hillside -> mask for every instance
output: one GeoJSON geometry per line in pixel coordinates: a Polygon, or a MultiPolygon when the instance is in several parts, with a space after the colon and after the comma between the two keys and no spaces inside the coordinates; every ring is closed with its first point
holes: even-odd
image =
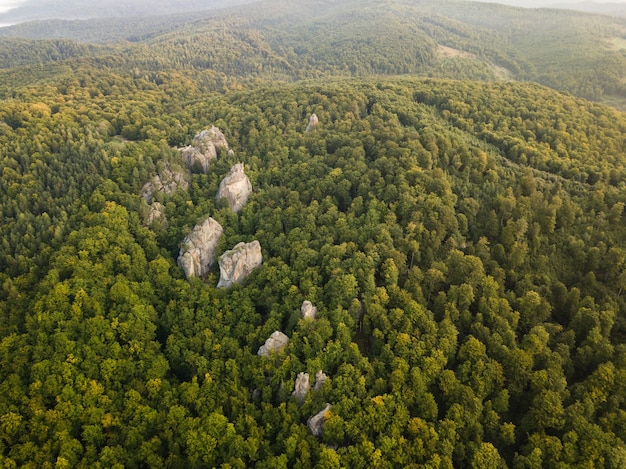
{"type": "MultiPolygon", "coordinates": [[[[456,1],[354,0],[347,2],[257,2],[243,7],[147,18],[139,23],[133,18],[112,18],[83,21],[54,21],[27,23],[0,29],[1,35],[49,41],[47,48],[72,41],[108,44],[79,53],[79,57],[112,57],[103,64],[150,71],[172,69],[207,70],[233,77],[287,81],[324,76],[357,76],[415,74],[435,77],[492,81],[503,80],[533,81],[589,99],[606,101],[620,108],[626,98],[626,55],[623,47],[626,19],[562,10],[523,9],[491,4],[456,1]]],[[[32,50],[41,50],[40,42],[24,51],[22,42],[8,39],[3,41],[5,57],[0,66],[12,67],[33,59],[32,50]]],[[[37,59],[43,62],[68,58],[64,55],[53,54],[37,59]]]]}
{"type": "Polygon", "coordinates": [[[626,467],[626,114],[575,95],[590,87],[604,98],[620,99],[623,53],[603,48],[619,36],[619,20],[562,11],[533,12],[482,3],[368,1],[280,3],[282,14],[271,13],[267,2],[202,15],[147,19],[135,28],[116,19],[47,24],[74,28],[76,38],[1,38],[0,88],[0,467],[341,468],[626,467]],[[542,37],[560,38],[550,50],[532,45],[542,37]],[[565,92],[522,80],[539,77],[565,92]],[[98,41],[79,39],[94,26],[98,41]]]}

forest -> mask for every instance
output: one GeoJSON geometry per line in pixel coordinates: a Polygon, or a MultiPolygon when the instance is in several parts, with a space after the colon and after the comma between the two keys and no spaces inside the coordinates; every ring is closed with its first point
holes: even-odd
{"type": "MultiPolygon", "coordinates": [[[[360,468],[431,467],[454,468],[626,467],[626,296],[626,115],[614,108],[537,82],[461,75],[457,79],[413,70],[376,70],[375,56],[400,64],[361,27],[362,39],[345,30],[345,58],[330,44],[296,56],[309,64],[296,74],[275,52],[291,35],[277,18],[275,44],[237,28],[225,33],[243,42],[229,56],[200,54],[211,19],[202,19],[195,30],[179,29],[145,42],[111,44],[52,39],[2,39],[21,54],[5,53],[0,95],[0,467],[179,468],[360,468]],[[222,227],[215,258],[241,243],[259,242],[264,260],[243,282],[217,289],[221,273],[216,261],[205,276],[187,278],[177,259],[187,235],[209,216],[222,227]],[[223,132],[230,149],[218,148],[206,171],[187,163],[181,151],[214,126],[223,132]],[[240,212],[215,195],[233,166],[241,162],[253,190],[240,212]],[[184,178],[174,190],[145,195],[147,182],[175,173],[184,178]],[[277,330],[289,339],[285,345],[263,356],[260,350],[277,330]],[[351,61],[362,68],[351,74],[340,68],[351,61]],[[305,302],[318,312],[303,318],[305,302]],[[151,216],[158,202],[162,217],[151,216]]],[[[407,20],[401,34],[423,34],[423,41],[400,51],[427,65],[439,46],[454,47],[407,20]]],[[[459,3],[469,10],[506,7],[459,3]]],[[[402,11],[406,2],[379,2],[402,11]]],[[[329,11],[327,21],[344,21],[329,11]]]]}

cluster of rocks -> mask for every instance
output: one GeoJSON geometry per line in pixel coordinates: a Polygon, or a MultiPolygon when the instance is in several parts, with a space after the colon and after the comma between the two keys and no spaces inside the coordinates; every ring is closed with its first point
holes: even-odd
{"type": "MultiPolygon", "coordinates": [[[[304,372],[300,372],[297,376],[295,384],[295,388],[292,394],[301,405],[304,401],[307,394],[311,388],[309,374],[304,372]]],[[[316,391],[320,390],[323,386],[327,379],[327,375],[320,369],[315,376],[315,383],[313,388],[315,392],[316,391]]]]}
{"type": "Polygon", "coordinates": [[[209,217],[200,224],[196,225],[191,233],[186,236],[179,251],[178,264],[184,272],[187,278],[194,277],[200,277],[206,275],[214,263],[215,251],[219,243],[220,238],[223,232],[222,226],[216,221],[213,218],[209,217]]]}
{"type": "Polygon", "coordinates": [[[240,242],[231,250],[225,252],[219,257],[220,279],[217,285],[218,288],[228,288],[236,283],[239,284],[256,268],[262,264],[262,255],[260,243],[256,240],[249,243],[240,242]]]}

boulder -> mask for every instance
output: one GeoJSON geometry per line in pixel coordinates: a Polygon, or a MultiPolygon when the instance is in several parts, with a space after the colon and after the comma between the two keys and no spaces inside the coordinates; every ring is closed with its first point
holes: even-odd
{"type": "Polygon", "coordinates": [[[215,250],[218,244],[223,231],[221,225],[216,221],[209,217],[202,224],[196,225],[191,233],[184,239],[179,253],[178,264],[184,271],[187,278],[194,277],[200,277],[207,274],[213,264],[215,255],[215,250]]]}
{"type": "Polygon", "coordinates": [[[146,225],[151,225],[156,222],[160,223],[166,230],[168,226],[167,220],[165,216],[165,207],[161,203],[157,202],[153,202],[149,207],[149,211],[145,221],[146,225]]]}
{"type": "Polygon", "coordinates": [[[301,308],[301,312],[302,316],[304,319],[313,320],[315,319],[317,311],[317,307],[313,306],[311,302],[307,300],[305,300],[302,304],[301,308]]]}
{"type": "Polygon", "coordinates": [[[315,381],[314,390],[317,391],[321,389],[326,381],[327,377],[327,375],[321,370],[320,370],[316,373],[315,377],[315,381]]]}
{"type": "Polygon", "coordinates": [[[300,372],[297,376],[295,384],[295,389],[292,394],[300,404],[302,404],[310,388],[309,374],[304,372],[300,372]]]}
{"type": "Polygon", "coordinates": [[[307,132],[308,132],[312,131],[319,121],[317,115],[314,113],[310,116],[308,124],[305,130],[307,132]]]}
{"type": "Polygon", "coordinates": [[[328,416],[328,413],[331,407],[330,404],[327,403],[325,408],[316,415],[312,416],[308,419],[307,424],[313,436],[318,437],[322,435],[323,427],[324,423],[328,416]]]}
{"type": "Polygon", "coordinates": [[[250,181],[244,172],[244,165],[241,163],[235,165],[230,169],[230,173],[220,183],[216,199],[226,198],[228,201],[232,211],[235,213],[239,212],[243,207],[247,201],[252,189],[250,181]]]}
{"type": "Polygon", "coordinates": [[[242,283],[245,278],[257,267],[261,265],[262,261],[262,255],[260,243],[256,240],[249,243],[239,243],[231,250],[225,252],[219,257],[220,278],[216,288],[227,288],[236,283],[242,283]]]}
{"type": "Polygon", "coordinates": [[[224,135],[219,128],[213,126],[209,129],[205,129],[195,135],[191,145],[181,149],[183,159],[185,160],[190,170],[195,171],[195,170],[207,173],[211,162],[217,158],[217,152],[216,148],[223,148],[228,149],[228,144],[224,135]]]}
{"type": "Polygon", "coordinates": [[[275,352],[280,350],[286,346],[289,342],[289,338],[283,333],[279,331],[274,331],[271,335],[259,349],[257,354],[261,356],[269,357],[271,352],[275,352]]]}
{"type": "Polygon", "coordinates": [[[141,192],[141,196],[150,204],[152,201],[155,193],[160,192],[170,195],[180,188],[185,191],[188,187],[188,183],[183,173],[179,171],[171,171],[167,163],[160,172],[150,181],[144,185],[141,192]]]}

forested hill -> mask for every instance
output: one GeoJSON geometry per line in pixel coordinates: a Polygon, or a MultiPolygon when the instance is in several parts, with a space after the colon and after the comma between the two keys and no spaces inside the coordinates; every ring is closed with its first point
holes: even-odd
{"type": "Polygon", "coordinates": [[[77,50],[85,46],[73,46],[74,55],[53,53],[59,42],[37,43],[25,48],[23,41],[4,40],[2,66],[11,67],[28,61],[42,63],[75,57],[95,57],[108,66],[156,70],[180,69],[199,70],[209,69],[228,76],[287,81],[324,76],[355,76],[412,74],[460,79],[533,81],[589,99],[604,100],[620,107],[626,98],[626,38],[626,19],[555,9],[522,9],[493,4],[462,1],[355,0],[343,2],[271,0],[228,9],[181,14],[169,17],[113,18],[78,21],[54,21],[27,23],[0,29],[0,34],[8,37],[63,41],[59,47],[67,49],[67,41],[108,43],[95,49],[77,50]]]}
{"type": "Polygon", "coordinates": [[[418,79],[339,79],[203,95],[189,77],[164,75],[158,84],[139,76],[115,77],[103,73],[98,77],[76,75],[75,81],[14,89],[14,98],[0,103],[1,230],[0,263],[0,462],[6,467],[221,467],[567,467],[594,464],[617,468],[626,465],[624,408],[626,368],[624,288],[626,284],[624,114],[532,84],[494,84],[418,79]],[[216,266],[206,278],[185,280],[176,260],[183,237],[209,215],[224,227],[218,255],[241,241],[259,240],[264,263],[240,285],[218,290],[216,266]],[[234,155],[221,152],[208,171],[187,173],[188,188],[155,195],[166,218],[146,225],[151,208],[140,194],[147,180],[185,166],[177,147],[189,143],[197,132],[214,124],[224,131],[234,155]],[[240,214],[215,197],[220,181],[237,162],[243,162],[254,190],[240,214]],[[274,330],[286,333],[289,345],[268,359],[256,352],[274,330]],[[328,404],[321,434],[314,437],[306,422],[328,404]],[[291,396],[301,372],[311,376],[311,389],[302,397],[291,396]],[[301,319],[300,306],[307,299],[318,308],[316,320],[301,319]],[[314,391],[313,378],[321,370],[328,378],[314,391]],[[313,112],[320,122],[309,131],[304,130],[313,112]],[[184,104],[179,96],[203,97],[184,104]]]}

